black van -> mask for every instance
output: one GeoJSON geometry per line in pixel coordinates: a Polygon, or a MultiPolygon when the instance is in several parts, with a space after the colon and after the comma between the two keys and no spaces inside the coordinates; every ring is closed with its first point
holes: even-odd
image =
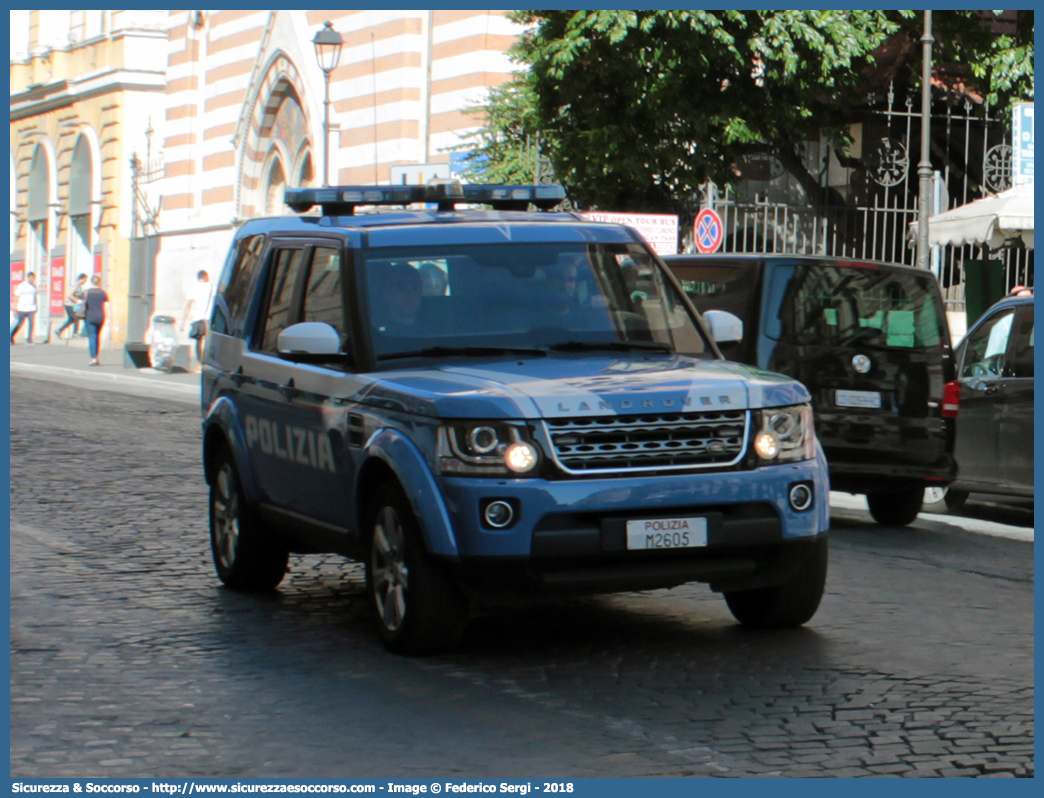
{"type": "Polygon", "coordinates": [[[895,264],[795,255],[671,255],[663,258],[691,300],[712,326],[734,321],[720,312],[734,314],[743,324],[735,341],[718,343],[726,358],[794,377],[806,385],[813,397],[816,431],[827,456],[832,489],[866,495],[870,512],[880,524],[905,525],[917,518],[926,487],[945,487],[957,477],[954,453],[954,420],[958,411],[959,392],[944,305],[936,278],[925,271],[895,264]]]}

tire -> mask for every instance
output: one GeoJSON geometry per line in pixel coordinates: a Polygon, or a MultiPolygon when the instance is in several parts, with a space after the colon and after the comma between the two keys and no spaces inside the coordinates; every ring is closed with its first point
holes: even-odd
{"type": "Polygon", "coordinates": [[[468,601],[441,565],[430,557],[425,550],[417,521],[401,488],[395,483],[384,483],[375,493],[369,516],[370,542],[366,565],[366,584],[377,631],[387,649],[395,653],[407,655],[433,654],[451,650],[459,644],[465,632],[468,618],[468,601]]]}
{"type": "Polygon", "coordinates": [[[914,521],[921,510],[924,498],[924,492],[921,488],[912,490],[867,494],[867,500],[868,508],[871,515],[878,524],[889,526],[905,526],[914,521]]]}
{"type": "Polygon", "coordinates": [[[769,629],[790,628],[802,625],[813,617],[819,606],[825,587],[828,559],[828,540],[824,537],[815,542],[814,548],[793,578],[782,585],[752,590],[725,592],[724,596],[731,613],[741,624],[752,628],[769,629]]]}
{"type": "Polygon", "coordinates": [[[949,488],[926,488],[922,508],[922,512],[943,514],[957,511],[961,509],[967,500],[969,495],[967,491],[956,490],[949,488]]]}
{"type": "Polygon", "coordinates": [[[289,556],[287,548],[271,537],[258,522],[252,509],[245,500],[236,466],[228,449],[222,448],[216,456],[214,463],[214,476],[210,490],[209,515],[211,551],[218,576],[225,585],[232,589],[252,592],[273,590],[285,576],[289,556]]]}

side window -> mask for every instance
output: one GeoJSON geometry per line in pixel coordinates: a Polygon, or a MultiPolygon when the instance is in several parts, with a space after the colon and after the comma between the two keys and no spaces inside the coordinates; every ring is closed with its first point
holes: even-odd
{"type": "Polygon", "coordinates": [[[304,309],[301,321],[324,322],[333,326],[343,338],[345,330],[344,322],[341,264],[341,250],[325,247],[316,247],[313,253],[304,295],[304,309]]]}
{"type": "Polygon", "coordinates": [[[1019,308],[1016,314],[1015,327],[1015,339],[1009,369],[1010,376],[1018,378],[1034,378],[1034,312],[1033,305],[1031,304],[1019,308]]]}
{"type": "Polygon", "coordinates": [[[303,249],[282,249],[275,252],[273,256],[268,295],[269,299],[267,309],[263,319],[264,325],[260,349],[269,352],[277,352],[277,339],[280,332],[293,323],[293,312],[292,301],[303,258],[303,249]]]}
{"type": "Polygon", "coordinates": [[[217,302],[217,311],[214,315],[214,332],[233,335],[246,313],[251,283],[260,263],[260,258],[265,238],[262,234],[241,240],[238,245],[236,255],[231,267],[223,274],[221,283],[218,287],[218,295],[223,299],[224,308],[217,302]]]}
{"type": "Polygon", "coordinates": [[[976,329],[965,344],[960,376],[962,378],[979,378],[1002,375],[1004,366],[1004,360],[1014,320],[1014,311],[1009,309],[995,314],[976,329]]]}

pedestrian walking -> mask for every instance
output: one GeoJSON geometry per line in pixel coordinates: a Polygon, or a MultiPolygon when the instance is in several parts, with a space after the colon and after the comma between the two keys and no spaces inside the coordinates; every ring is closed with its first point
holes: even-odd
{"type": "Polygon", "coordinates": [[[32,345],[33,341],[34,320],[37,309],[37,290],[35,273],[29,272],[26,277],[14,290],[16,319],[15,324],[11,331],[11,343],[14,344],[16,335],[26,321],[27,323],[27,334],[26,343],[32,345]]]}
{"type": "Polygon", "coordinates": [[[195,346],[197,369],[202,367],[202,355],[203,343],[208,331],[207,326],[211,311],[214,294],[214,286],[209,280],[209,275],[207,271],[201,269],[197,274],[197,283],[190,289],[180,330],[185,331],[186,322],[190,322],[189,337],[195,340],[195,346]]]}
{"type": "Polygon", "coordinates": [[[99,352],[99,342],[101,331],[105,321],[105,307],[109,300],[107,294],[101,287],[101,275],[94,275],[91,279],[92,286],[84,293],[85,317],[89,341],[90,365],[96,366],[100,365],[99,352]]]}
{"type": "Polygon", "coordinates": [[[73,328],[69,338],[79,333],[79,322],[85,318],[86,307],[84,301],[84,295],[87,289],[88,278],[86,274],[80,274],[65,299],[64,308],[67,314],[67,320],[55,333],[56,337],[60,340],[63,332],[71,326],[73,328]]]}

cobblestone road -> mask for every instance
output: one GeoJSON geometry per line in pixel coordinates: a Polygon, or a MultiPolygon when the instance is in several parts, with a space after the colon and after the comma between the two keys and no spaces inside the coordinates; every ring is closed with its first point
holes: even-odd
{"type": "Polygon", "coordinates": [[[808,628],[758,635],[734,625],[721,599],[700,586],[478,614],[460,654],[410,661],[383,652],[369,626],[360,569],[336,558],[298,557],[277,596],[242,596],[220,588],[211,570],[206,534],[206,495],[198,460],[198,410],[182,405],[11,377],[11,776],[425,777],[742,776],[1033,776],[1032,544],[968,534],[957,527],[885,530],[849,514],[835,520],[828,595],[808,628]]]}

